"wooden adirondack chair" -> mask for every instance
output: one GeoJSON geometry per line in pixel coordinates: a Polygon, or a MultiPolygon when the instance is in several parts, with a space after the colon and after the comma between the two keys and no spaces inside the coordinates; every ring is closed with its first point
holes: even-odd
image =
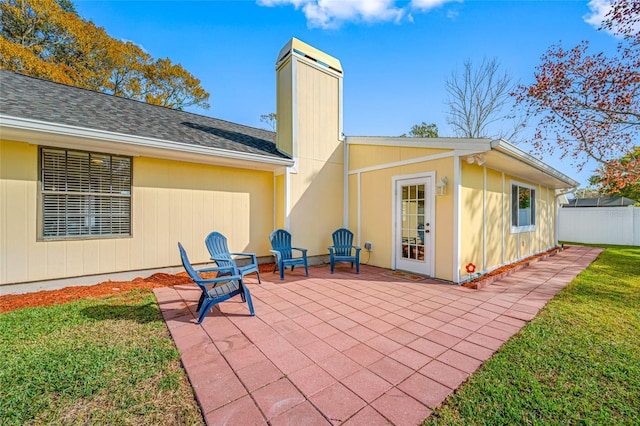
{"type": "Polygon", "coordinates": [[[333,242],[333,246],[328,247],[330,255],[330,263],[331,273],[334,274],[335,264],[337,262],[350,262],[352,267],[355,265],[357,274],[359,274],[360,252],[361,248],[353,245],[353,233],[349,230],[345,228],[341,228],[333,232],[332,236],[333,242]]]}
{"type": "Polygon", "coordinates": [[[258,281],[261,285],[261,279],[256,254],[254,253],[230,253],[228,247],[226,237],[218,232],[212,232],[205,238],[205,243],[210,254],[210,258],[220,267],[225,267],[236,266],[243,277],[248,274],[255,272],[257,275],[258,281]],[[232,255],[248,257],[252,260],[246,265],[237,267],[237,264],[232,255]]]}
{"type": "Polygon", "coordinates": [[[182,245],[178,241],[178,246],[183,266],[191,279],[199,286],[202,291],[196,311],[200,313],[197,324],[201,324],[203,320],[212,308],[217,304],[237,295],[241,296],[243,302],[247,302],[251,316],[255,315],[249,290],[243,283],[241,274],[235,266],[208,268],[197,270],[193,268],[182,245]],[[204,272],[222,272],[226,274],[215,278],[204,278],[199,274],[204,272]]]}
{"type": "Polygon", "coordinates": [[[291,246],[291,235],[287,230],[279,229],[270,234],[270,240],[272,247],[271,252],[275,255],[276,259],[273,272],[275,273],[277,267],[279,268],[280,274],[280,279],[284,280],[284,269],[288,266],[290,266],[293,272],[295,265],[304,265],[306,275],[308,278],[307,249],[299,248],[291,246]],[[293,257],[293,250],[301,252],[301,257],[293,257]]]}

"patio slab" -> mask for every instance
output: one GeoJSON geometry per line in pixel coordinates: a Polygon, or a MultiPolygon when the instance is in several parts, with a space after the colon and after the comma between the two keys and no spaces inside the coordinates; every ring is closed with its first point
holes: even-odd
{"type": "Polygon", "coordinates": [[[195,308],[199,295],[192,284],[154,290],[162,313],[182,358],[182,362],[208,425],[229,425],[304,424],[308,425],[373,424],[407,425],[419,423],[511,337],[538,313],[540,309],[598,256],[603,249],[574,246],[477,290],[430,280],[416,282],[388,276],[385,269],[362,265],[359,276],[347,268],[337,268],[335,274],[330,274],[328,266],[311,267],[308,279],[301,270],[287,271],[284,282],[276,274],[262,273],[262,286],[251,274],[246,281],[251,291],[256,317],[249,316],[247,306],[236,297],[215,307],[199,327],[196,323],[195,308]]]}

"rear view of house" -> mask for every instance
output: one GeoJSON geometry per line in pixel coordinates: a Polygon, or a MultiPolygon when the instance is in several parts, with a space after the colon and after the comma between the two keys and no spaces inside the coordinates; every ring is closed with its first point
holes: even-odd
{"type": "Polygon", "coordinates": [[[293,233],[295,244],[309,249],[309,255],[322,261],[335,229],[349,226],[360,246],[371,242],[362,258],[371,265],[410,271],[457,283],[466,279],[465,264],[474,263],[479,271],[486,271],[551,248],[556,244],[556,194],[578,183],[505,141],[440,138],[426,139],[343,136],[343,71],[339,60],[296,39],[289,40],[276,57],[277,133],[270,132],[216,119],[141,103],[0,70],[0,292],[30,287],[35,281],[41,289],[117,278],[115,274],[148,275],[153,271],[180,265],[175,243],[181,240],[195,263],[209,261],[203,238],[214,229],[228,236],[231,251],[254,252],[269,261],[269,232],[283,227],[293,233]]]}

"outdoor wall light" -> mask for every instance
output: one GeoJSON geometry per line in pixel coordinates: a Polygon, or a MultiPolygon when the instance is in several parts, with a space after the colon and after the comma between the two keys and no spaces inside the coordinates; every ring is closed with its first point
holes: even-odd
{"type": "Polygon", "coordinates": [[[447,177],[442,177],[436,184],[436,195],[446,195],[446,189],[448,181],[447,177]]]}
{"type": "Polygon", "coordinates": [[[482,166],[485,162],[485,158],[484,154],[477,154],[473,155],[468,155],[465,159],[468,164],[472,164],[476,163],[477,165],[482,166]]]}

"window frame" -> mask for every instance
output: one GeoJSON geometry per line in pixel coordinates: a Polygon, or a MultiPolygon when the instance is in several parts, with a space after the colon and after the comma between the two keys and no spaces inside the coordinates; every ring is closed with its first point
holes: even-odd
{"type": "Polygon", "coordinates": [[[509,194],[510,204],[510,229],[511,233],[517,233],[532,232],[537,229],[537,222],[536,218],[537,214],[537,201],[536,196],[537,188],[532,185],[512,180],[510,183],[510,190],[509,194]],[[519,199],[514,199],[514,197],[519,198],[520,190],[523,189],[527,189],[530,191],[529,196],[530,200],[529,217],[529,225],[519,225],[520,212],[519,199]],[[513,192],[515,188],[517,192],[513,192]]]}
{"type": "MultiPolygon", "coordinates": [[[[48,146],[38,146],[38,182],[37,241],[66,241],[129,238],[133,237],[133,198],[132,194],[133,184],[133,157],[124,155],[62,147],[48,146]],[[84,217],[85,224],[76,227],[81,232],[75,233],[69,233],[69,216],[64,217],[65,225],[64,234],[45,235],[45,224],[47,219],[52,213],[46,213],[46,197],[52,195],[75,196],[82,208],[87,210],[84,214],[75,213],[75,218],[80,220],[84,217]],[[69,152],[78,155],[87,154],[87,164],[79,168],[82,175],[80,182],[84,179],[90,182],[91,176],[91,162],[92,156],[96,157],[108,158],[109,164],[108,174],[103,172],[101,177],[108,176],[109,180],[109,191],[91,188],[87,191],[81,190],[69,190],[69,152]],[[45,168],[44,155],[47,150],[60,151],[64,152],[65,160],[64,169],[59,168],[55,170],[63,170],[65,186],[64,190],[57,190],[45,189],[45,168]],[[126,230],[121,233],[107,233],[91,232],[93,228],[100,228],[94,224],[97,218],[106,219],[112,231],[119,212],[123,212],[126,219],[124,228],[121,223],[117,225],[126,230]],[[127,161],[128,173],[116,175],[113,170],[114,158],[118,161],[127,161]],[[108,201],[110,208],[109,214],[100,213],[105,201],[108,201]],[[117,207],[118,213],[113,210],[114,203],[117,207]],[[119,182],[114,182],[115,178],[120,178],[119,182]],[[116,185],[122,186],[118,192],[116,185]],[[88,234],[81,231],[89,229],[88,234]],[[128,200],[124,203],[117,201],[121,200],[128,200]]],[[[69,198],[61,202],[65,207],[65,212],[69,212],[69,198]]],[[[52,173],[53,167],[48,172],[52,173]]]]}

